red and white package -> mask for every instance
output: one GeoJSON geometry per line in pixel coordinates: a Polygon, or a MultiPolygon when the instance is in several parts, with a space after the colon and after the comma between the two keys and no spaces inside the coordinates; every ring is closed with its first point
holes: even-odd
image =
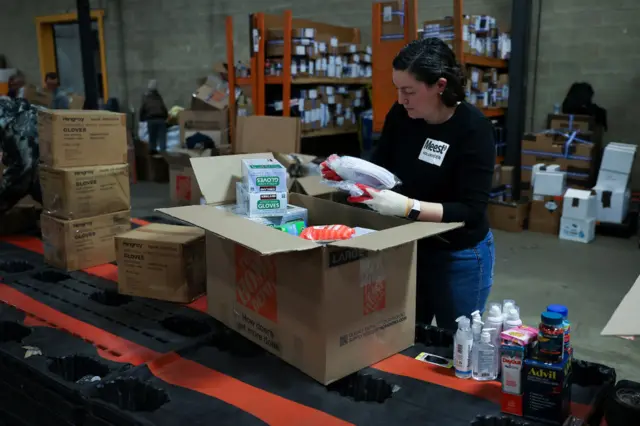
{"type": "Polygon", "coordinates": [[[308,240],[320,242],[328,241],[345,240],[352,238],[357,231],[353,228],[344,225],[338,224],[336,225],[331,225],[311,226],[306,228],[301,232],[300,237],[308,240]]]}
{"type": "Polygon", "coordinates": [[[328,157],[321,165],[321,171],[323,178],[323,183],[349,193],[353,196],[362,196],[363,192],[358,185],[362,185],[379,190],[386,189],[391,189],[402,183],[400,179],[384,168],[362,159],[356,157],[344,156],[341,157],[335,154],[328,157]]]}

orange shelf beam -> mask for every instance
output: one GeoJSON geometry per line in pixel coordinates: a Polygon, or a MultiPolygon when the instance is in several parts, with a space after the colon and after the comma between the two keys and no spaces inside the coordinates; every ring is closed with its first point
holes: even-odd
{"type": "Polygon", "coordinates": [[[501,117],[505,115],[505,109],[503,108],[482,108],[481,110],[486,117],[494,118],[501,117]]]}
{"type": "Polygon", "coordinates": [[[463,60],[465,64],[479,66],[484,67],[488,67],[502,69],[506,69],[508,66],[508,62],[497,58],[493,58],[473,55],[467,54],[463,54],[463,60]]]}

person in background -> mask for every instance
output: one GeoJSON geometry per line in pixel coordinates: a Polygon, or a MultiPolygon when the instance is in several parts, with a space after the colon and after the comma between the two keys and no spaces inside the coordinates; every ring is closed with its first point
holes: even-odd
{"type": "Polygon", "coordinates": [[[69,109],[69,100],[67,96],[61,91],[59,87],[60,85],[58,75],[56,72],[50,72],[45,75],[45,89],[52,94],[53,99],[52,101],[51,108],[56,109],[69,109]]]}
{"type": "Polygon", "coordinates": [[[403,183],[396,191],[370,189],[365,197],[352,197],[350,201],[363,203],[382,214],[405,217],[411,220],[441,223],[464,223],[463,227],[448,232],[441,238],[428,238],[418,242],[417,265],[417,304],[416,321],[429,325],[435,317],[438,326],[447,329],[456,330],[456,318],[463,315],[468,316],[475,310],[483,311],[492,285],[495,260],[494,240],[486,213],[496,156],[493,125],[480,110],[465,101],[464,76],[452,50],[440,39],[428,38],[411,42],[400,51],[393,61],[393,82],[397,89],[398,99],[387,114],[379,142],[371,160],[395,174],[403,183]]]}
{"type": "Polygon", "coordinates": [[[14,99],[20,96],[20,91],[24,86],[26,82],[25,76],[23,72],[18,70],[13,74],[9,77],[8,84],[8,96],[13,99],[14,99]]]}
{"type": "Polygon", "coordinates": [[[0,152],[2,152],[2,162],[5,167],[0,184],[0,218],[25,196],[30,195],[37,202],[42,203],[42,197],[38,172],[39,154],[37,120],[37,107],[32,106],[29,102],[21,98],[12,99],[4,96],[0,101],[0,152]]]}
{"type": "Polygon", "coordinates": [[[147,123],[148,129],[150,154],[154,154],[166,151],[167,131],[167,125],[168,111],[162,97],[157,89],[157,84],[156,80],[150,80],[146,92],[143,96],[140,112],[139,121],[147,123]]]}

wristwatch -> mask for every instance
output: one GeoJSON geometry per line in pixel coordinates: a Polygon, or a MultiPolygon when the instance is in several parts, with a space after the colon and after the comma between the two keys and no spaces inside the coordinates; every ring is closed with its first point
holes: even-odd
{"type": "Polygon", "coordinates": [[[420,201],[414,199],[412,207],[407,216],[408,219],[413,220],[417,220],[419,216],[420,212],[420,205],[421,207],[420,201]]]}

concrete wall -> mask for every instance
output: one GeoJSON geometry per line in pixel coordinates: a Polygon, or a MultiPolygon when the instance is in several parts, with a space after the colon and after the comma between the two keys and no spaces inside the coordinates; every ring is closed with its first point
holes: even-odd
{"type": "MultiPolygon", "coordinates": [[[[198,78],[206,75],[214,62],[225,60],[225,15],[234,16],[236,60],[248,58],[248,13],[256,11],[279,13],[286,9],[293,9],[294,16],[361,28],[364,40],[369,40],[371,33],[371,0],[318,0],[273,2],[264,0],[92,0],[92,7],[104,9],[107,15],[105,25],[110,94],[130,101],[136,107],[148,79],[156,78],[168,104],[185,104],[198,78]]],[[[539,37],[535,26],[532,32],[527,123],[529,128],[541,130],[546,115],[556,102],[561,102],[570,84],[575,81],[588,81],[594,86],[597,103],[608,109],[610,130],[606,139],[631,142],[637,142],[635,122],[640,114],[640,106],[631,99],[640,89],[640,3],[636,0],[613,0],[607,3],[595,0],[534,0],[534,24],[537,20],[537,10],[541,4],[539,37]],[[539,39],[537,61],[534,44],[539,39]]],[[[75,0],[9,0],[0,17],[0,39],[17,41],[13,44],[1,47],[11,65],[23,69],[31,80],[40,80],[34,16],[74,11],[75,0]]],[[[492,14],[504,26],[509,26],[511,0],[465,0],[465,12],[471,14],[492,14]]],[[[453,13],[452,0],[422,0],[420,4],[420,20],[434,19],[453,13]]]]}

